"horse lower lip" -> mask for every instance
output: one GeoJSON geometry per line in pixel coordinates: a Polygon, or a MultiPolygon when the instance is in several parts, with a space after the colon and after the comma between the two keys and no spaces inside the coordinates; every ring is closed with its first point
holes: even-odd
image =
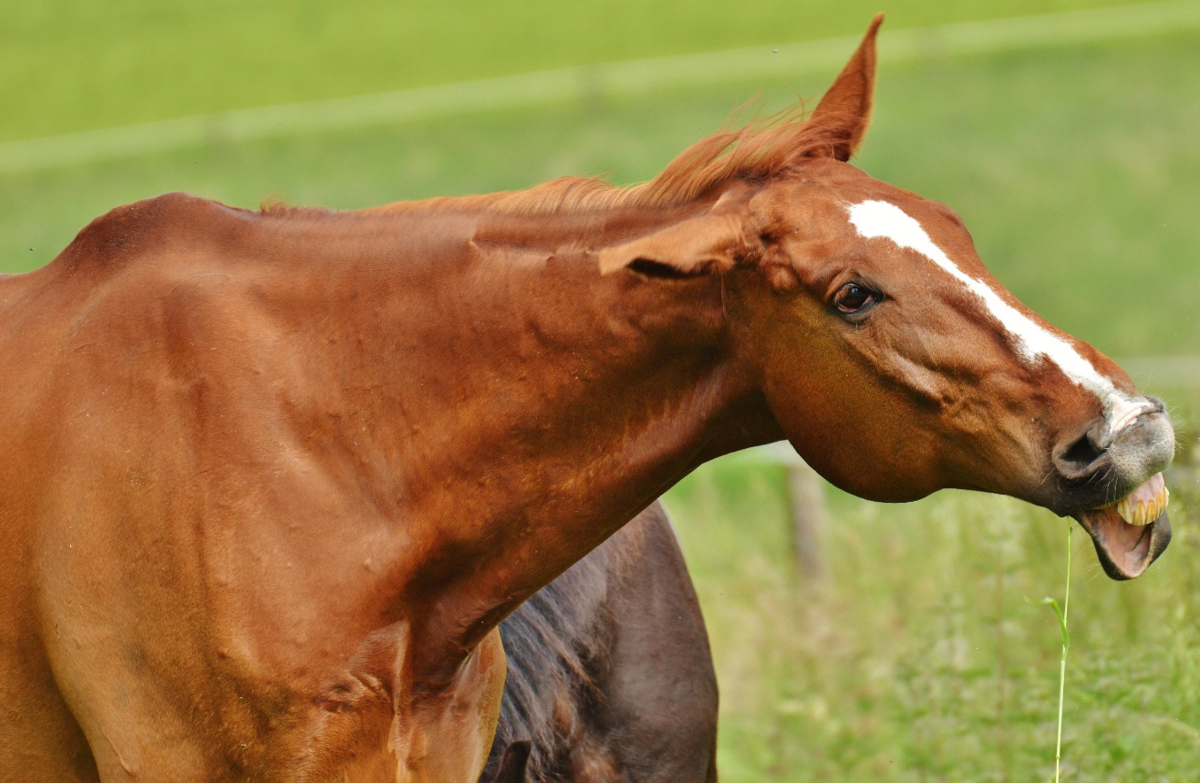
{"type": "Polygon", "coordinates": [[[1166,519],[1166,512],[1161,513],[1154,520],[1142,525],[1129,524],[1119,515],[1114,504],[1103,508],[1083,513],[1078,518],[1093,539],[1102,564],[1111,577],[1118,579],[1132,579],[1142,574],[1157,554],[1155,550],[1156,524],[1166,519]]]}
{"type": "Polygon", "coordinates": [[[1117,579],[1131,579],[1141,575],[1165,548],[1170,538],[1170,528],[1166,513],[1169,496],[1162,474],[1156,473],[1119,501],[1104,507],[1084,512],[1077,517],[1092,537],[1101,563],[1110,577],[1117,579]]]}

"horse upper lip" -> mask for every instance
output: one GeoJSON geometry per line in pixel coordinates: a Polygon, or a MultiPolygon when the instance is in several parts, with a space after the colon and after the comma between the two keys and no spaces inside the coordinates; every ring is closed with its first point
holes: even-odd
{"type": "Polygon", "coordinates": [[[1101,448],[1106,448],[1117,436],[1130,427],[1136,425],[1143,415],[1156,413],[1164,411],[1164,405],[1160,400],[1143,398],[1139,400],[1126,402],[1121,400],[1111,413],[1111,420],[1107,421],[1107,426],[1101,436],[1101,448]]]}

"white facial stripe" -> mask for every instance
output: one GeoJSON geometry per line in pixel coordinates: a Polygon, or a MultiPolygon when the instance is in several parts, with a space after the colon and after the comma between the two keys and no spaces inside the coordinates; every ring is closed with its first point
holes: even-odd
{"type": "Polygon", "coordinates": [[[981,300],[989,312],[1014,339],[1018,353],[1028,364],[1034,364],[1043,357],[1055,363],[1072,382],[1093,392],[1105,405],[1112,426],[1118,425],[1118,419],[1126,419],[1135,407],[1140,412],[1150,407],[1144,400],[1133,401],[1115,389],[1111,381],[1102,375],[1065,340],[1036,323],[1006,302],[988,285],[967,275],[931,240],[918,221],[893,204],[877,200],[869,200],[849,207],[850,221],[864,238],[887,238],[901,248],[911,249],[923,255],[964,285],[968,290],[981,300]]]}

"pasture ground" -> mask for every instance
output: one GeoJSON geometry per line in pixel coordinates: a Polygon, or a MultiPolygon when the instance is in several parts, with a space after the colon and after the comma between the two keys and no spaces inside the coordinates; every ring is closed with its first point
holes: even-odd
{"type": "MultiPolygon", "coordinates": [[[[831,523],[822,538],[830,576],[816,586],[796,577],[788,563],[781,469],[735,458],[704,467],[668,495],[708,619],[723,692],[720,761],[724,781],[1027,781],[1052,776],[1059,639],[1054,616],[1038,599],[1061,595],[1066,522],[1012,500],[949,492],[903,507],[874,505],[829,489],[831,523]]],[[[1164,37],[920,63],[881,71],[875,123],[859,164],[877,176],[955,207],[974,233],[981,255],[1004,284],[1051,321],[1116,357],[1200,353],[1200,242],[1195,235],[1200,203],[1200,68],[1200,34],[1181,33],[1164,37]]],[[[0,177],[0,271],[37,267],[52,258],[89,219],[118,204],[179,188],[251,208],[265,197],[348,209],[408,198],[522,187],[561,174],[605,174],[618,183],[647,179],[687,144],[722,125],[732,108],[758,92],[767,110],[782,107],[797,93],[815,99],[833,76],[633,100],[595,96],[571,105],[234,145],[223,143],[125,160],[0,177]]],[[[1197,487],[1184,479],[1171,485],[1175,541],[1160,563],[1135,583],[1113,584],[1100,571],[1085,535],[1076,528],[1065,738],[1067,781],[1192,781],[1200,766],[1200,535],[1195,532],[1197,487]]],[[[1167,398],[1186,432],[1196,432],[1200,391],[1161,384],[1150,374],[1142,386],[1167,398]]],[[[83,128],[77,116],[22,121],[4,111],[0,139],[83,128]]],[[[680,43],[663,43],[657,53],[760,41],[753,34],[722,44],[713,29],[680,43]]],[[[337,94],[345,79],[285,90],[287,100],[337,94]]],[[[857,31],[838,13],[814,24],[824,33],[857,31]]],[[[240,106],[266,100],[247,87],[218,95],[240,106]]],[[[538,61],[514,60],[513,70],[566,63],[562,51],[538,61]]],[[[1194,433],[1181,441],[1181,461],[1197,461],[1194,433]]],[[[475,76],[489,54],[446,76],[475,76]]],[[[144,19],[147,5],[129,1],[130,18],[144,19]]],[[[131,110],[134,120],[158,116],[144,106],[131,110]]],[[[364,82],[363,91],[406,84],[364,82]]]]}

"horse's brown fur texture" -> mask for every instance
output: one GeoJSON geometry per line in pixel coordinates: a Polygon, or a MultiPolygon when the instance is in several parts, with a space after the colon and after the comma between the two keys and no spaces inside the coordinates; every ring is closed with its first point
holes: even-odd
{"type": "Polygon", "coordinates": [[[875,25],[809,119],[706,142],[645,190],[619,191],[560,185],[533,196],[446,199],[348,214],[287,209],[255,213],[176,193],[118,208],[92,222],[52,263],[32,273],[0,279],[0,596],[0,779],[477,782],[493,740],[506,670],[498,626],[516,607],[596,547],[697,465],[731,451],[786,438],[818,472],[844,489],[875,500],[909,500],[949,486],[1004,493],[1083,519],[1110,574],[1136,577],[1170,539],[1165,514],[1116,564],[1112,545],[1130,533],[1108,505],[1144,484],[1170,461],[1175,439],[1161,403],[1142,397],[1111,359],[1040,320],[987,273],[963,224],[948,208],[874,179],[846,163],[865,133],[873,79],[875,25]],[[1071,379],[1056,363],[1020,354],[1007,330],[954,278],[897,241],[859,234],[846,209],[871,201],[903,212],[966,275],[1103,375],[1123,410],[1071,379]],[[847,287],[875,294],[850,312],[838,303],[847,287]]]}

